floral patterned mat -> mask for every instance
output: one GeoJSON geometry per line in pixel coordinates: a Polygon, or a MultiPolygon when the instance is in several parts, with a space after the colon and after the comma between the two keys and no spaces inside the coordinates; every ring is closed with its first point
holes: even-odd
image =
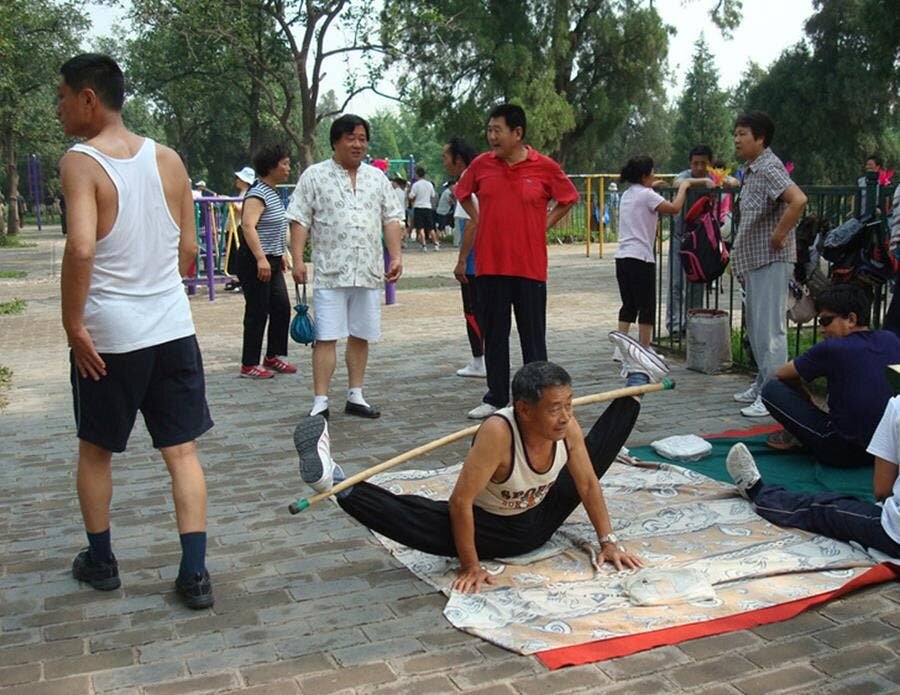
{"type": "MultiPolygon", "coordinates": [[[[714,620],[836,591],[878,564],[867,554],[851,545],[798,530],[777,528],[755,514],[749,502],[738,496],[734,487],[676,465],[619,458],[601,480],[616,535],[645,561],[646,569],[617,573],[611,566],[595,567],[590,548],[596,548],[596,537],[583,508],[579,506],[548,544],[528,556],[484,563],[497,583],[477,595],[450,591],[458,561],[415,551],[376,534],[385,547],[417,576],[449,597],[443,615],[456,627],[517,653],[528,654],[714,620]]],[[[435,471],[389,471],[371,480],[393,492],[417,494],[436,499],[447,499],[461,466],[435,471]]]]}

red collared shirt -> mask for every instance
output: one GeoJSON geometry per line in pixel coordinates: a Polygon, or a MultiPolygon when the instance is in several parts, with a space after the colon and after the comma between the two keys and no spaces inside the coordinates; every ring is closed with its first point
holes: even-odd
{"type": "Polygon", "coordinates": [[[578,202],[579,195],[574,186],[556,162],[528,146],[526,159],[513,165],[508,164],[491,151],[480,155],[466,169],[455,188],[456,198],[464,201],[476,193],[479,203],[479,216],[475,243],[476,275],[502,275],[527,278],[543,282],[547,280],[547,255],[546,240],[547,206],[551,199],[562,205],[578,202]]]}

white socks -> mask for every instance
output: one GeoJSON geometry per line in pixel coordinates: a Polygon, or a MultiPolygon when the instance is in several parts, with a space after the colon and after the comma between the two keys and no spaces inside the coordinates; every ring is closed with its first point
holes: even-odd
{"type": "Polygon", "coordinates": [[[369,405],[363,397],[362,392],[362,388],[350,388],[347,393],[347,400],[348,402],[364,406],[369,407],[369,405]]]}
{"type": "Polygon", "coordinates": [[[328,409],[329,405],[328,395],[316,395],[314,398],[314,402],[312,407],[310,411],[310,415],[315,415],[320,413],[328,409]]]}

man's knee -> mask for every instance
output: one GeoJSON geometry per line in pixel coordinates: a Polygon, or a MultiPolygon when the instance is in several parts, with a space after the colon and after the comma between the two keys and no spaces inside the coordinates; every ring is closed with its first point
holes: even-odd
{"type": "Polygon", "coordinates": [[[776,377],[771,377],[763,386],[760,393],[763,400],[768,403],[782,403],[786,397],[792,396],[796,390],[793,386],[782,380],[776,377]]]}

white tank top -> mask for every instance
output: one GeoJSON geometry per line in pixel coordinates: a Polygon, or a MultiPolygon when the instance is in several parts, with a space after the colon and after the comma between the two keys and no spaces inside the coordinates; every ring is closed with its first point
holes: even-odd
{"type": "Polygon", "coordinates": [[[474,504],[488,512],[499,515],[513,515],[521,513],[539,504],[544,498],[568,460],[568,451],[565,440],[557,441],[554,447],[553,461],[549,469],[544,473],[537,472],[528,458],[515,417],[514,407],[510,406],[497,411],[494,415],[502,417],[510,427],[512,436],[511,453],[512,466],[506,480],[499,482],[489,481],[488,485],[474,498],[474,504]]]}
{"type": "Polygon", "coordinates": [[[97,241],[88,297],[84,311],[85,325],[100,353],[126,353],[195,334],[190,307],[178,269],[178,250],[180,231],[168,208],[157,165],[155,143],[146,137],[138,153],[130,159],[113,158],[88,145],[76,144],[70,150],[88,155],[100,164],[115,186],[118,198],[118,214],[108,235],[97,241]]]}

